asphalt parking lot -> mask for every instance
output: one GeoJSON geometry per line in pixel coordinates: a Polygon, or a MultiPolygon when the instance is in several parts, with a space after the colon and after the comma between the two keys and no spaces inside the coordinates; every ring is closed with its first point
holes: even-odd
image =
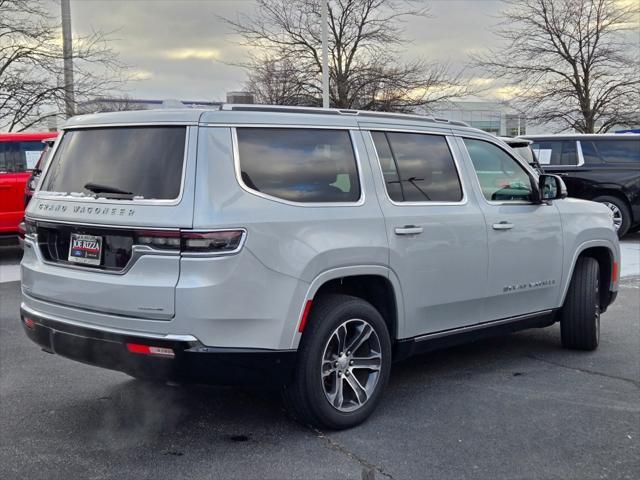
{"type": "Polygon", "coordinates": [[[143,384],[124,375],[76,363],[42,352],[23,335],[18,319],[19,281],[15,281],[20,252],[10,248],[0,248],[0,479],[206,478],[271,479],[297,478],[456,479],[636,479],[640,470],[640,236],[625,241],[624,276],[617,301],[602,318],[602,342],[597,352],[573,352],[560,349],[558,326],[514,334],[420,356],[394,366],[391,381],[382,404],[367,423],[346,432],[320,432],[290,420],[274,392],[226,387],[156,387],[143,384]]]}

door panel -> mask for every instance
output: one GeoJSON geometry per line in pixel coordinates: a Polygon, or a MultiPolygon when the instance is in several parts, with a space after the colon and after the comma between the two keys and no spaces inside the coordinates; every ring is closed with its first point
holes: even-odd
{"type": "Polygon", "coordinates": [[[562,227],[558,210],[554,204],[534,204],[532,198],[534,177],[509,153],[496,144],[480,139],[461,139],[461,144],[473,167],[477,178],[474,185],[487,225],[489,261],[485,313],[491,320],[495,320],[540,311],[555,307],[562,273],[562,227]]]}
{"type": "Polygon", "coordinates": [[[487,260],[486,228],[481,211],[475,203],[468,201],[464,181],[460,192],[460,182],[450,188],[451,199],[447,199],[447,192],[442,190],[442,182],[451,182],[451,170],[446,168],[447,155],[451,162],[455,176],[461,176],[456,171],[451,153],[456,154],[444,136],[411,132],[430,139],[405,138],[406,143],[389,134],[391,141],[385,145],[385,136],[375,132],[370,134],[364,133],[386,226],[390,249],[389,263],[401,282],[405,314],[405,331],[399,335],[406,338],[486,321],[483,306],[486,286],[487,260]],[[441,199],[437,201],[414,201],[417,193],[441,199]],[[415,148],[410,147],[415,139],[415,148]],[[413,201],[404,201],[408,197],[413,201]]]}

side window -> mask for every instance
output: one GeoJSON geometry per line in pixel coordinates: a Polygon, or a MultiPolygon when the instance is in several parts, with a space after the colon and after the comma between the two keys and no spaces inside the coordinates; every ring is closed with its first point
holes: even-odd
{"type": "Polygon", "coordinates": [[[575,140],[556,140],[552,141],[536,141],[531,145],[536,155],[538,160],[541,165],[577,165],[578,161],[576,149],[576,144],[575,140]]]}
{"type": "Polygon", "coordinates": [[[640,163],[640,140],[630,139],[606,139],[608,140],[600,139],[593,142],[601,158],[607,163],[640,163]]]}
{"type": "Polygon", "coordinates": [[[453,157],[444,136],[415,133],[383,132],[372,132],[372,137],[374,141],[382,169],[387,191],[391,199],[398,202],[427,202],[431,201],[448,202],[457,202],[462,200],[462,189],[453,157]]]}
{"type": "Polygon", "coordinates": [[[496,145],[485,141],[465,138],[464,141],[478,178],[483,194],[488,201],[532,201],[532,188],[531,179],[526,171],[517,161],[496,145]]]}
{"type": "Polygon", "coordinates": [[[12,144],[8,142],[0,142],[0,171],[5,173],[13,171],[13,164],[12,157],[10,151],[12,144]]]}
{"type": "Polygon", "coordinates": [[[35,141],[31,142],[20,142],[18,145],[18,155],[16,159],[17,165],[17,171],[32,170],[38,161],[45,146],[45,144],[39,141],[35,141]]]}
{"type": "Polygon", "coordinates": [[[602,160],[595,146],[593,141],[589,140],[581,140],[580,143],[583,156],[585,163],[589,165],[597,164],[601,164],[602,160]]]}
{"type": "Polygon", "coordinates": [[[356,160],[349,132],[345,130],[273,128],[237,128],[239,162],[242,181],[250,189],[275,197],[294,202],[356,202],[361,196],[356,160]]]}

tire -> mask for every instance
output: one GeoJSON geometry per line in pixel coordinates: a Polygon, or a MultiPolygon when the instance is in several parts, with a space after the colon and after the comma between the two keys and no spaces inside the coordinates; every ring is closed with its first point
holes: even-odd
{"type": "Polygon", "coordinates": [[[616,226],[618,237],[621,238],[627,233],[631,225],[631,216],[629,208],[624,201],[617,197],[613,196],[600,196],[593,199],[593,201],[604,204],[612,210],[614,214],[614,222],[620,221],[616,226]]]}
{"type": "Polygon", "coordinates": [[[376,408],[388,381],[391,363],[391,343],[387,327],[380,313],[369,303],[357,297],[339,294],[330,294],[319,298],[315,302],[298,349],[298,358],[292,383],[284,388],[283,396],[288,409],[303,423],[338,430],[353,427],[367,419],[376,408]],[[352,352],[340,346],[341,336],[343,345],[355,344],[355,339],[367,338],[352,352]],[[358,357],[363,364],[366,356],[369,366],[358,366],[358,357]],[[341,382],[343,388],[341,398],[338,387],[341,382]],[[346,350],[345,355],[339,356],[340,350],[346,350]]]}
{"type": "Polygon", "coordinates": [[[563,347],[570,349],[585,350],[595,350],[599,344],[600,328],[599,283],[599,263],[592,257],[580,257],[576,264],[573,275],[561,313],[561,339],[563,347]]]}

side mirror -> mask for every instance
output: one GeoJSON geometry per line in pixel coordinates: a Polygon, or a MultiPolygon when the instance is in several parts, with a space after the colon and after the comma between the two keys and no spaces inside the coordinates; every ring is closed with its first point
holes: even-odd
{"type": "Polygon", "coordinates": [[[567,197],[567,189],[565,184],[559,176],[548,174],[543,174],[539,176],[539,189],[542,201],[558,199],[562,199],[567,197]]]}

